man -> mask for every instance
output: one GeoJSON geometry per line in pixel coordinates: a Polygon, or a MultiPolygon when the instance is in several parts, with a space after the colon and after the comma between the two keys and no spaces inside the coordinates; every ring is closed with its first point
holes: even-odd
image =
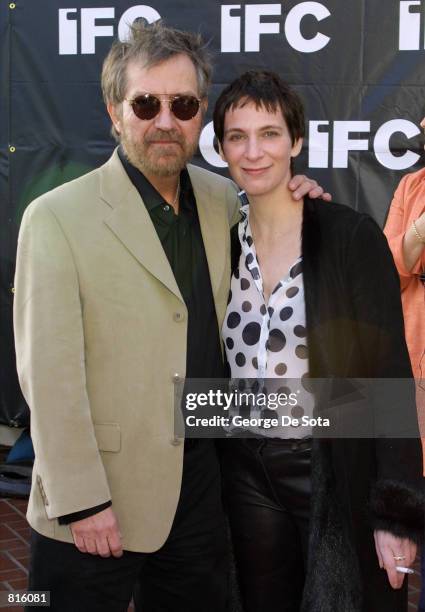
{"type": "MultiPolygon", "coordinates": [[[[32,413],[32,434],[36,455],[28,516],[32,531],[30,588],[51,590],[52,611],[79,610],[126,611],[134,582],[141,576],[142,611],[224,611],[227,595],[227,551],[221,504],[219,470],[212,440],[186,442],[174,435],[174,389],[183,378],[212,378],[224,376],[219,331],[224,315],[229,287],[229,228],[238,218],[236,191],[228,180],[187,164],[195,151],[206,107],[211,68],[199,37],[156,24],[150,26],[134,25],[129,42],[115,43],[105,61],[102,76],[103,94],[120,146],[104,166],[45,195],[30,205],[24,216],[18,246],[15,303],[15,326],[18,370],[22,387],[32,413]]],[[[310,189],[313,196],[322,190],[300,176],[293,184],[299,198],[310,189]]]]}

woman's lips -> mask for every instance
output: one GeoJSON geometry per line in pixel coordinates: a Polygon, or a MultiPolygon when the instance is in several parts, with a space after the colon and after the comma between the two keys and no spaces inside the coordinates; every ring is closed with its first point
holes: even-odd
{"type": "Polygon", "coordinates": [[[243,168],[243,171],[248,174],[252,176],[257,176],[262,174],[266,172],[269,168],[270,167],[265,167],[261,168],[243,168]]]}

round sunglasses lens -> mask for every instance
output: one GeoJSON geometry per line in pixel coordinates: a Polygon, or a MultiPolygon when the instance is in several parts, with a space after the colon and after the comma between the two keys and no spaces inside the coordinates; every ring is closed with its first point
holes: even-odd
{"type": "Polygon", "coordinates": [[[171,105],[171,109],[175,116],[180,120],[184,121],[192,119],[197,113],[199,109],[199,101],[193,96],[178,96],[172,101],[171,105]]]}
{"type": "Polygon", "coordinates": [[[157,97],[150,95],[142,96],[135,99],[132,104],[133,111],[138,118],[142,120],[148,120],[153,118],[159,113],[160,109],[161,102],[157,97]]]}

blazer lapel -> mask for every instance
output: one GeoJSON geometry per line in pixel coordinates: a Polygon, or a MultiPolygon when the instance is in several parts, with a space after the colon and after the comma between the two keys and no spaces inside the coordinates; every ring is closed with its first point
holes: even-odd
{"type": "Polygon", "coordinates": [[[224,241],[225,233],[229,231],[228,224],[226,223],[227,213],[225,208],[226,204],[223,200],[218,198],[212,192],[211,187],[197,170],[196,167],[189,165],[188,169],[195,196],[203,241],[207,258],[213,294],[216,301],[224,272],[226,259],[226,252],[224,246],[224,241]]]}
{"type": "Polygon", "coordinates": [[[104,222],[122,243],[127,250],[153,275],[184,303],[169,262],[142,199],[128,177],[115,150],[109,161],[101,168],[100,185],[101,198],[111,207],[110,213],[106,215],[104,222]]]}

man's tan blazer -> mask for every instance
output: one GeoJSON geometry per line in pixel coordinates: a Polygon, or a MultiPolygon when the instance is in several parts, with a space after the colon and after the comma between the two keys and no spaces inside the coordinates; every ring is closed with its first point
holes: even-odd
{"type": "MultiPolygon", "coordinates": [[[[182,469],[183,441],[174,435],[174,385],[186,375],[187,310],[165,254],[145,206],[115,152],[106,164],[90,173],[49,192],[32,203],[25,212],[20,231],[16,269],[14,318],[18,372],[23,392],[31,410],[31,432],[36,454],[27,520],[36,531],[54,539],[72,542],[70,527],[58,525],[57,517],[99,505],[111,499],[121,528],[125,550],[151,552],[161,547],[169,534],[179,497],[182,469]]],[[[189,166],[208,263],[219,327],[225,314],[230,278],[229,226],[237,219],[237,198],[234,186],[229,180],[194,166],[189,166]]]]}

